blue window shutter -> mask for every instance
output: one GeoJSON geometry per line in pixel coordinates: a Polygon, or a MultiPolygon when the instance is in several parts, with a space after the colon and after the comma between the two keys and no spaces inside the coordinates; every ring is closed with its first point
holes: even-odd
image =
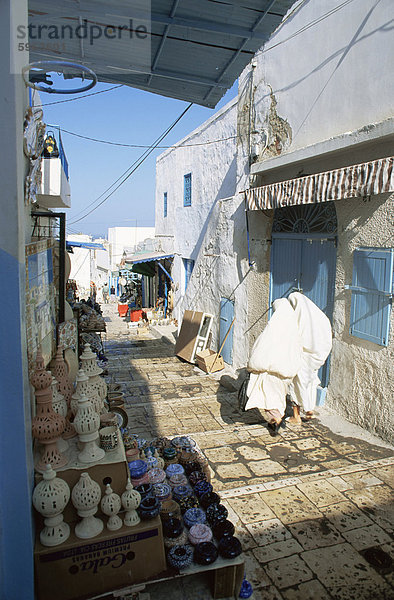
{"type": "Polygon", "coordinates": [[[163,200],[164,202],[164,217],[167,217],[167,192],[164,192],[163,200]]]}
{"type": "Polygon", "coordinates": [[[359,249],[354,251],[353,268],[351,308],[350,321],[350,334],[383,346],[388,346],[393,286],[393,260],[394,254],[393,249],[359,249]]]}
{"type": "Polygon", "coordinates": [[[191,173],[184,175],[184,206],[191,206],[191,173]]]}
{"type": "Polygon", "coordinates": [[[188,259],[183,259],[185,271],[185,291],[186,291],[194,266],[194,260],[188,259]]]}

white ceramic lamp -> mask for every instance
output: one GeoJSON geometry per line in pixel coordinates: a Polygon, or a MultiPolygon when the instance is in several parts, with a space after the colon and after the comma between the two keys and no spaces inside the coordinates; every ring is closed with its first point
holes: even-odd
{"type": "Polygon", "coordinates": [[[44,522],[45,526],[40,533],[40,540],[42,545],[51,547],[61,544],[67,540],[70,534],[70,526],[64,522],[62,513],[70,498],[70,490],[68,484],[63,480],[56,477],[56,473],[52,468],[50,464],[46,464],[46,469],[43,475],[43,480],[38,483],[33,492],[33,504],[35,508],[44,518],[44,522]]]}
{"type": "Polygon", "coordinates": [[[122,521],[118,514],[121,508],[121,500],[118,494],[114,493],[112,489],[108,483],[106,486],[105,495],[101,501],[101,509],[103,513],[109,517],[107,524],[107,528],[111,531],[115,531],[122,527],[122,521]]]}
{"type": "Polygon", "coordinates": [[[126,511],[124,519],[124,524],[129,527],[137,525],[140,521],[140,518],[136,510],[136,509],[140,504],[141,500],[141,496],[133,487],[129,478],[127,483],[125,492],[122,494],[121,498],[122,506],[126,511]]]}
{"type": "Polygon", "coordinates": [[[98,432],[100,425],[100,417],[94,409],[91,403],[86,396],[82,396],[78,402],[78,409],[74,421],[74,427],[79,436],[79,440],[85,444],[82,450],[78,455],[78,460],[83,463],[88,464],[100,461],[105,455],[105,451],[97,445],[96,441],[99,436],[98,432]]]}
{"type": "Polygon", "coordinates": [[[87,539],[97,536],[103,529],[104,525],[101,520],[94,516],[97,511],[101,496],[101,492],[99,484],[91,479],[88,473],[84,472],[81,475],[79,480],[72,490],[71,496],[72,502],[82,520],[75,527],[75,535],[81,539],[87,539]]]}

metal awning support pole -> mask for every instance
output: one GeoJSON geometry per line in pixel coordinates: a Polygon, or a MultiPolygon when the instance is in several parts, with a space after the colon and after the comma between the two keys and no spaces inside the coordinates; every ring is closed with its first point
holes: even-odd
{"type": "Polygon", "coordinates": [[[170,280],[172,282],[174,282],[171,276],[160,262],[157,262],[158,265],[170,280]]]}

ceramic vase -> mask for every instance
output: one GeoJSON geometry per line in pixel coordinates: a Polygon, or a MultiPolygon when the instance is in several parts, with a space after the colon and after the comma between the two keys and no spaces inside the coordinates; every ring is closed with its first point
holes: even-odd
{"type": "Polygon", "coordinates": [[[75,526],[75,535],[81,539],[87,539],[97,536],[103,529],[104,525],[102,521],[94,516],[97,511],[101,496],[101,492],[99,484],[91,479],[88,473],[84,472],[77,483],[73,488],[71,496],[72,502],[82,520],[75,526]]]}
{"type": "Polygon", "coordinates": [[[105,451],[97,445],[96,441],[99,437],[100,417],[94,409],[91,403],[86,396],[82,396],[78,403],[78,409],[74,419],[74,427],[79,436],[79,440],[85,445],[82,450],[78,455],[78,460],[83,463],[88,464],[96,462],[105,457],[105,451]]]}
{"type": "Polygon", "coordinates": [[[191,545],[185,544],[186,545],[175,546],[169,550],[167,557],[168,563],[172,566],[180,570],[188,567],[191,565],[193,558],[193,549],[191,545]]]}
{"type": "Polygon", "coordinates": [[[212,532],[210,528],[205,524],[195,524],[190,528],[189,533],[189,541],[194,545],[204,542],[208,542],[212,540],[212,532]]]}
{"type": "Polygon", "coordinates": [[[107,385],[104,379],[100,376],[103,371],[97,363],[97,359],[96,355],[92,350],[89,344],[85,344],[83,353],[80,355],[81,367],[89,379],[89,384],[91,389],[100,400],[100,412],[103,412],[104,405],[104,401],[107,395],[107,385]]]}
{"type": "Polygon", "coordinates": [[[67,464],[68,459],[58,451],[56,442],[61,436],[65,428],[65,418],[53,410],[52,403],[52,377],[51,373],[45,370],[42,354],[38,350],[36,361],[36,368],[31,379],[31,383],[35,389],[36,405],[36,415],[32,420],[32,435],[36,439],[43,445],[44,449],[38,462],[35,468],[41,472],[45,472],[47,463],[56,468],[61,468],[67,464]]]}
{"type": "Polygon", "coordinates": [[[217,560],[218,554],[218,550],[215,545],[215,544],[209,541],[199,543],[195,546],[194,553],[194,562],[201,565],[207,565],[211,564],[217,560]]]}
{"type": "Polygon", "coordinates": [[[74,390],[72,383],[68,377],[67,366],[64,360],[62,346],[58,345],[54,361],[51,362],[51,371],[58,382],[58,392],[63,395],[67,403],[68,411],[65,430],[63,435],[64,439],[69,439],[76,436],[76,433],[70,421],[72,417],[70,406],[71,397],[74,390]]]}
{"type": "Polygon", "coordinates": [[[56,473],[49,463],[43,475],[43,480],[38,483],[33,492],[33,504],[35,508],[44,518],[44,527],[40,533],[40,540],[42,545],[51,547],[58,545],[66,541],[70,534],[70,526],[64,522],[62,513],[68,502],[70,497],[70,491],[69,487],[65,481],[56,477],[56,473]]]}
{"type": "Polygon", "coordinates": [[[124,492],[121,497],[121,502],[123,507],[126,511],[124,519],[124,524],[129,527],[137,525],[140,521],[140,518],[136,510],[140,504],[141,500],[141,495],[134,489],[129,478],[124,492]]]}
{"type": "Polygon", "coordinates": [[[90,386],[89,383],[89,378],[81,368],[78,372],[76,379],[76,388],[74,393],[71,399],[70,405],[72,413],[75,415],[78,409],[78,402],[82,396],[88,397],[97,413],[99,414],[101,406],[101,400],[90,386]]]}
{"type": "Polygon", "coordinates": [[[242,548],[241,543],[237,537],[231,536],[226,536],[221,539],[218,546],[219,552],[222,557],[230,559],[237,557],[242,552],[242,548]]]}
{"type": "MultiPolygon", "coordinates": [[[[67,407],[67,403],[65,400],[63,395],[58,392],[58,383],[55,377],[52,376],[52,406],[55,413],[62,415],[66,420],[68,410],[67,407]]],[[[69,445],[66,439],[63,438],[65,431],[62,436],[57,441],[57,446],[60,453],[65,452],[68,450],[69,445]]]]}
{"type": "Polygon", "coordinates": [[[121,508],[121,500],[118,494],[114,493],[112,489],[108,483],[105,490],[105,495],[101,501],[101,509],[103,513],[109,517],[107,524],[108,530],[113,531],[117,530],[122,527],[122,521],[118,515],[121,508]]]}

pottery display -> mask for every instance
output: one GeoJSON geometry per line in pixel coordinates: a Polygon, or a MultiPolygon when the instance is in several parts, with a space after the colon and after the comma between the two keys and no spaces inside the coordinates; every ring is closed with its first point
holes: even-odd
{"type": "Polygon", "coordinates": [[[237,537],[231,536],[226,536],[221,539],[218,546],[219,552],[222,557],[230,559],[237,557],[242,552],[242,548],[241,543],[237,537]]]}
{"type": "Polygon", "coordinates": [[[173,464],[169,464],[165,471],[167,478],[171,479],[170,478],[175,475],[184,475],[185,473],[183,466],[177,463],[171,463],[173,464]]]}
{"type": "Polygon", "coordinates": [[[138,479],[140,478],[147,473],[148,469],[148,466],[146,462],[140,459],[138,459],[127,464],[129,465],[130,477],[133,479],[138,479]]]}
{"type": "Polygon", "coordinates": [[[78,433],[79,439],[84,445],[83,449],[78,455],[78,459],[80,462],[88,464],[100,461],[105,455],[105,451],[101,448],[99,448],[96,442],[99,436],[100,417],[94,409],[92,404],[86,396],[82,396],[78,403],[78,409],[74,419],[74,427],[76,432],[78,433]]]}
{"type": "Polygon", "coordinates": [[[221,504],[210,504],[206,510],[206,514],[207,520],[213,528],[217,522],[222,521],[227,519],[228,512],[225,506],[221,504]]]}
{"type": "Polygon", "coordinates": [[[214,491],[213,490],[213,486],[209,483],[206,481],[199,481],[194,487],[194,493],[195,493],[197,497],[201,497],[203,494],[214,491]]]}
{"type": "Polygon", "coordinates": [[[116,450],[118,446],[119,442],[118,428],[117,425],[110,425],[112,426],[103,427],[99,430],[99,434],[100,444],[101,448],[106,452],[112,452],[116,450]]]}
{"type": "Polygon", "coordinates": [[[104,514],[109,517],[107,524],[108,530],[113,531],[117,530],[122,527],[122,521],[118,515],[121,508],[121,499],[118,494],[114,493],[112,489],[108,483],[105,490],[105,494],[100,503],[101,509],[104,514]]]}
{"type": "Polygon", "coordinates": [[[75,415],[78,409],[78,402],[82,396],[86,396],[91,402],[95,411],[99,414],[101,407],[101,400],[95,392],[91,387],[89,383],[89,377],[85,373],[83,369],[80,369],[77,374],[76,381],[76,388],[71,398],[70,404],[71,412],[75,415]]]}
{"type": "Polygon", "coordinates": [[[160,508],[160,503],[159,499],[154,496],[148,496],[142,499],[140,504],[138,508],[138,514],[142,520],[147,520],[155,518],[159,514],[160,508]]]}
{"type": "Polygon", "coordinates": [[[179,486],[181,485],[183,486],[188,485],[188,479],[185,474],[175,474],[168,479],[169,484],[173,487],[179,486]]]}
{"type": "Polygon", "coordinates": [[[187,544],[183,545],[177,545],[170,549],[167,555],[167,558],[169,565],[180,570],[188,567],[191,565],[193,558],[193,550],[192,546],[187,544]]]}
{"type": "Polygon", "coordinates": [[[48,463],[43,475],[43,480],[38,483],[33,492],[33,504],[35,508],[44,518],[44,527],[40,533],[40,540],[43,546],[57,546],[67,540],[70,534],[70,526],[64,522],[62,513],[70,498],[70,490],[68,484],[63,480],[56,477],[56,473],[48,463]]]}
{"type": "Polygon", "coordinates": [[[188,479],[189,477],[189,482],[192,486],[193,487],[200,481],[207,481],[207,477],[205,473],[200,470],[196,471],[193,471],[189,474],[188,479]]]}
{"type": "Polygon", "coordinates": [[[202,565],[208,565],[214,563],[218,556],[218,550],[214,543],[210,542],[211,541],[207,541],[198,544],[195,546],[193,559],[195,563],[202,565]]]}
{"type": "Polygon", "coordinates": [[[173,492],[173,496],[176,501],[180,500],[182,498],[188,497],[193,495],[193,491],[190,485],[180,485],[172,488],[173,489],[172,494],[173,492]]]}
{"type": "Polygon", "coordinates": [[[67,457],[61,454],[57,447],[57,441],[63,433],[66,425],[65,418],[53,410],[52,403],[52,376],[50,372],[45,370],[43,356],[38,350],[36,360],[36,367],[31,378],[31,383],[35,389],[36,407],[36,415],[32,420],[32,435],[36,439],[43,445],[43,450],[39,459],[36,465],[36,469],[41,472],[46,471],[46,465],[49,464],[56,468],[60,468],[66,465],[68,461],[67,457]]]}
{"type": "Polygon", "coordinates": [[[145,483],[135,487],[136,491],[140,494],[141,499],[143,499],[146,497],[150,496],[154,496],[154,494],[153,485],[149,483],[145,483]]]}
{"type": "Polygon", "coordinates": [[[87,539],[97,536],[103,529],[104,525],[101,520],[94,516],[97,511],[101,496],[101,492],[99,484],[91,479],[88,473],[84,471],[81,475],[78,482],[73,488],[71,495],[72,502],[82,520],[75,525],[75,535],[81,539],[87,539]]]}
{"type": "Polygon", "coordinates": [[[185,497],[184,497],[177,500],[179,504],[182,514],[184,514],[188,509],[195,508],[199,508],[199,503],[197,498],[193,495],[185,497]]]}
{"type": "Polygon", "coordinates": [[[220,496],[216,493],[212,491],[213,492],[208,492],[199,497],[199,501],[201,505],[205,510],[212,504],[219,504],[220,502],[220,496]]]}
{"type": "Polygon", "coordinates": [[[165,548],[169,549],[175,547],[175,546],[184,545],[189,543],[188,535],[186,531],[184,530],[183,530],[180,535],[175,538],[165,537],[163,539],[165,548]]]}
{"type": "Polygon", "coordinates": [[[131,482],[135,488],[145,484],[150,484],[149,474],[148,470],[145,474],[138,478],[131,478],[131,482]]]}
{"type": "Polygon", "coordinates": [[[212,532],[209,526],[205,524],[200,524],[200,523],[192,526],[189,531],[189,540],[191,544],[196,545],[203,542],[207,542],[212,540],[212,532]]]}
{"type": "Polygon", "coordinates": [[[71,381],[68,375],[68,371],[67,366],[64,360],[62,346],[59,345],[54,359],[51,363],[51,372],[58,382],[58,390],[60,394],[62,394],[67,403],[68,411],[65,430],[63,436],[64,439],[69,439],[76,436],[76,433],[70,421],[72,415],[70,405],[71,399],[74,389],[71,381]]]}
{"type": "Polygon", "coordinates": [[[153,491],[155,496],[159,499],[160,503],[167,500],[171,499],[171,487],[166,483],[158,483],[153,485],[153,491]]]}
{"type": "MultiPolygon", "coordinates": [[[[68,410],[67,403],[64,398],[65,397],[58,392],[58,383],[55,377],[52,375],[52,405],[54,412],[66,418],[68,410]]],[[[68,450],[69,446],[68,442],[63,437],[64,431],[62,435],[57,441],[57,446],[60,453],[64,453],[68,450]]]]}
{"type": "Polygon", "coordinates": [[[121,502],[123,507],[126,511],[124,518],[124,524],[129,527],[137,525],[140,521],[140,518],[136,510],[140,504],[141,500],[141,496],[137,490],[133,489],[130,479],[128,479],[125,492],[121,495],[121,502]]]}
{"type": "Polygon", "coordinates": [[[232,522],[226,519],[221,521],[217,522],[213,528],[213,532],[214,536],[217,540],[221,540],[224,537],[234,536],[235,528],[232,522]]]}
{"type": "Polygon", "coordinates": [[[165,500],[161,502],[160,515],[162,521],[167,519],[174,518],[181,519],[181,511],[178,503],[172,499],[168,499],[170,500],[165,500]]]}
{"type": "Polygon", "coordinates": [[[190,529],[193,525],[200,524],[205,524],[206,520],[205,512],[200,508],[189,508],[184,513],[183,518],[185,525],[190,529]]]}

